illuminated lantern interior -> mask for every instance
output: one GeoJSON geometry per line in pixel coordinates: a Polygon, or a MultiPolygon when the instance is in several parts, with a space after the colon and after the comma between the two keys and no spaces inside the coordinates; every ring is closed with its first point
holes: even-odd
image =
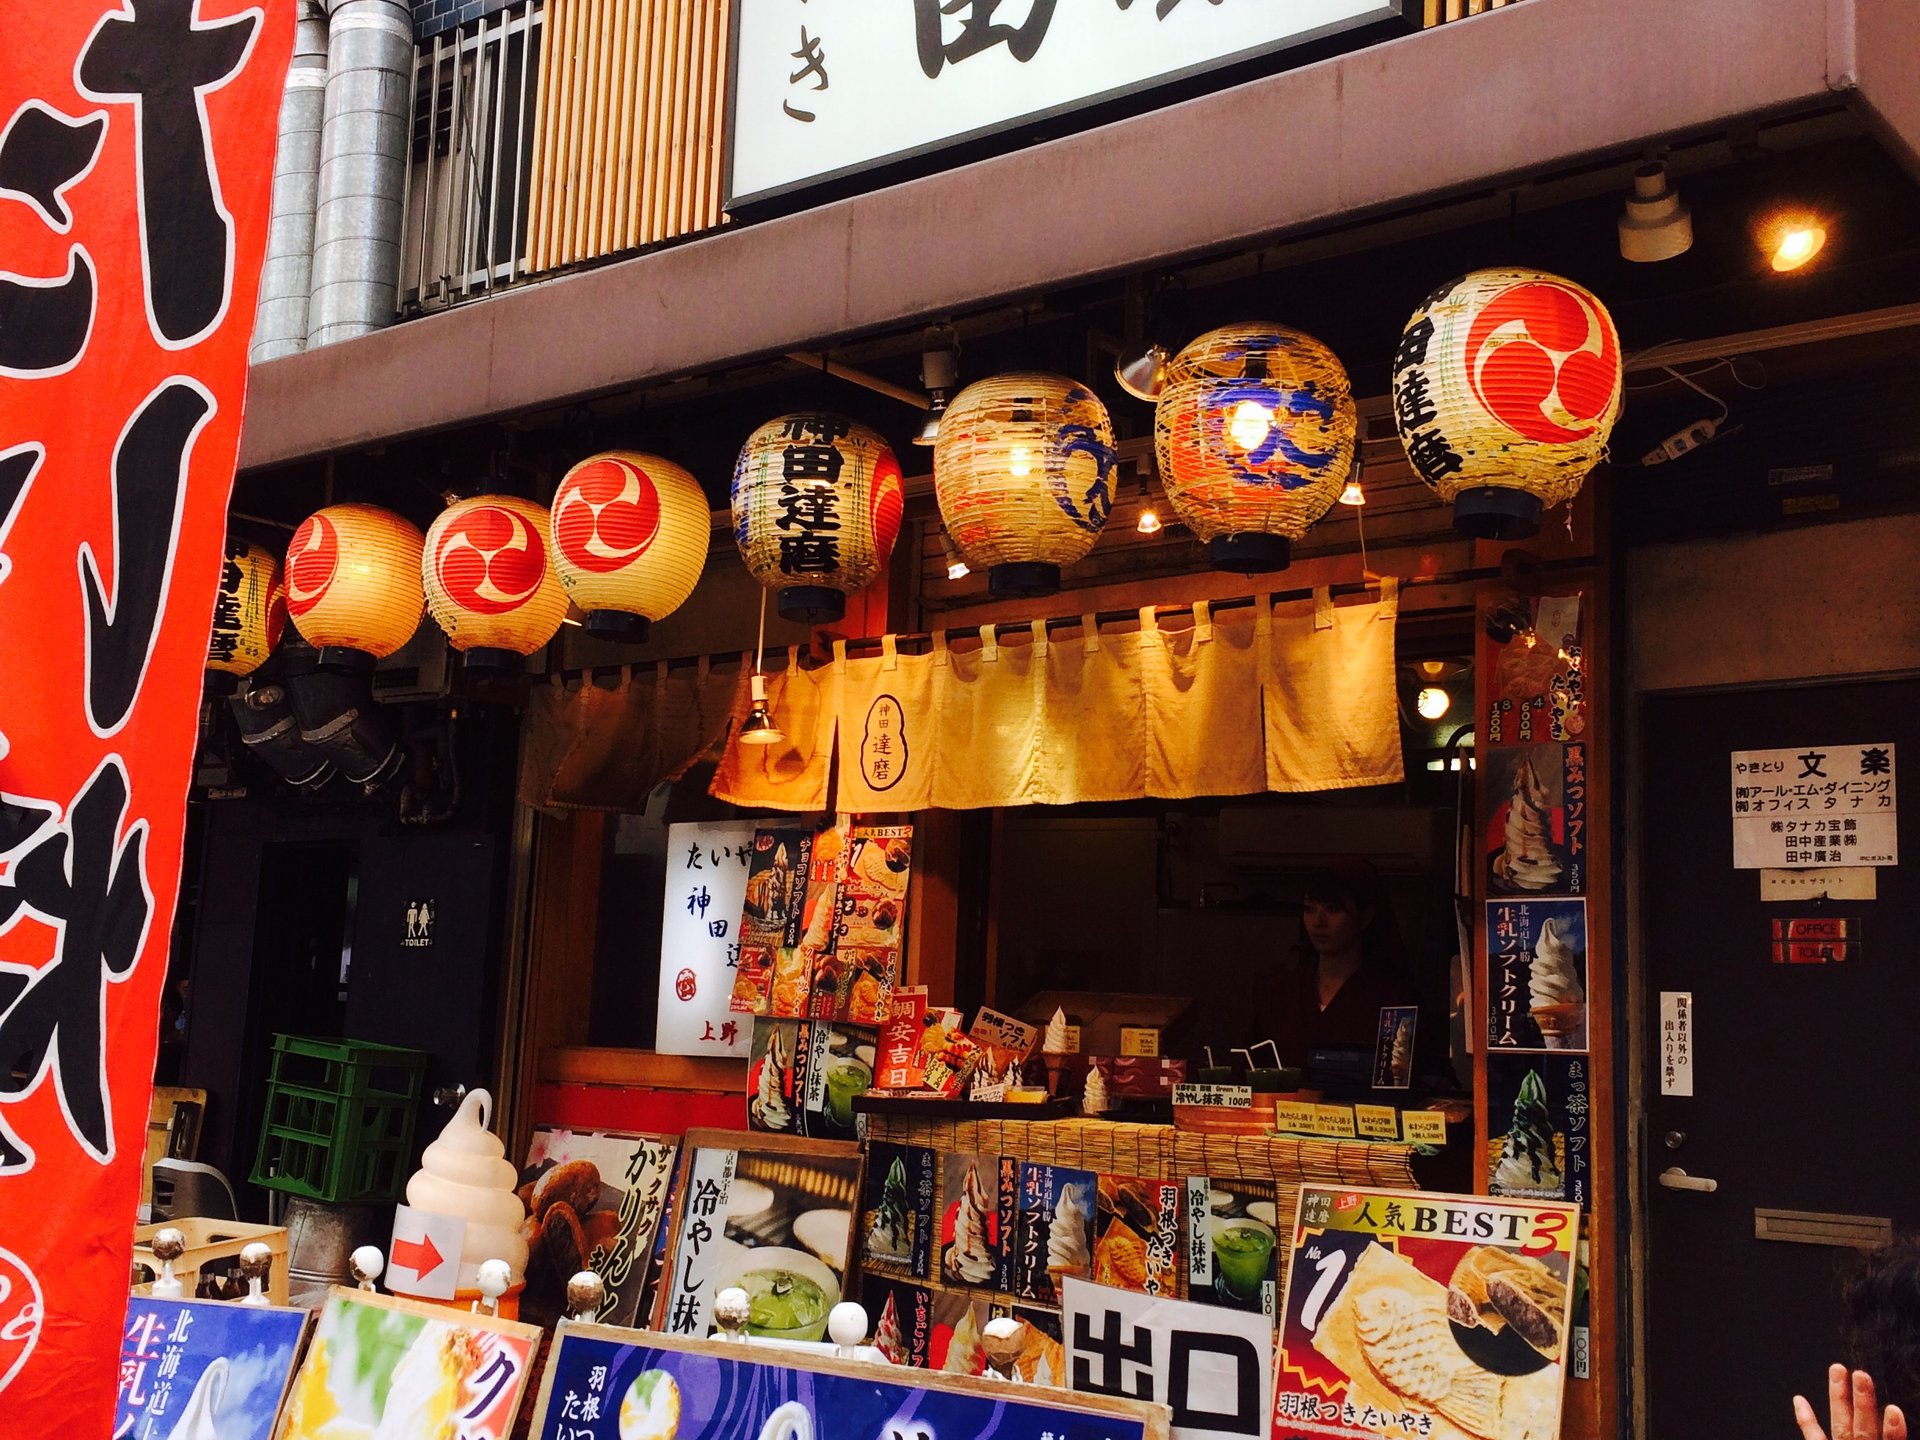
{"type": "Polygon", "coordinates": [[[308,517],[294,533],[286,558],[285,579],[287,612],[299,635],[319,649],[319,663],[325,668],[364,670],[403,647],[418,628],[422,609],[421,562],[424,540],[418,528],[398,514],[373,505],[352,503],[329,506],[308,517]]]}

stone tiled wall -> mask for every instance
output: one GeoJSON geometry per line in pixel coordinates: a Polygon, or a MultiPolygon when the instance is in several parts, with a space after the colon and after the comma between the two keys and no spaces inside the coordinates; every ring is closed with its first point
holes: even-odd
{"type": "Polygon", "coordinates": [[[511,0],[411,0],[417,39],[424,40],[486,15],[506,8],[511,0]]]}

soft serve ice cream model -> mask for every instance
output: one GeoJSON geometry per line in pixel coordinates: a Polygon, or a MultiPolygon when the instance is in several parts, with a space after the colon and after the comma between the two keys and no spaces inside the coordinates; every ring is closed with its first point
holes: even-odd
{"type": "Polygon", "coordinates": [[[1584,1050],[1586,1046],[1586,997],[1582,980],[1583,955],[1574,945],[1573,927],[1565,920],[1550,917],[1542,922],[1530,969],[1529,990],[1530,1013],[1542,1032],[1547,1050],[1584,1050]]]}
{"type": "Polygon", "coordinates": [[[1511,891],[1543,892],[1560,880],[1563,869],[1551,843],[1552,803],[1531,759],[1523,760],[1517,768],[1507,809],[1502,850],[1494,857],[1494,877],[1511,891]]]}
{"type": "Polygon", "coordinates": [[[1522,1080],[1513,1107],[1510,1127],[1492,1177],[1495,1193],[1558,1198],[1565,1186],[1544,1084],[1538,1071],[1530,1070],[1522,1080]]]}
{"type": "MultiPolygon", "coordinates": [[[[469,1092],[438,1138],[426,1148],[419,1168],[405,1188],[408,1206],[435,1214],[461,1217],[466,1223],[456,1282],[457,1300],[465,1304],[480,1296],[479,1269],[489,1259],[503,1260],[510,1268],[514,1295],[524,1281],[529,1248],[522,1231],[527,1211],[515,1192],[519,1177],[513,1165],[505,1159],[503,1143],[490,1132],[491,1096],[483,1089],[469,1092]]],[[[391,1287],[394,1270],[388,1272],[391,1287]]]]}

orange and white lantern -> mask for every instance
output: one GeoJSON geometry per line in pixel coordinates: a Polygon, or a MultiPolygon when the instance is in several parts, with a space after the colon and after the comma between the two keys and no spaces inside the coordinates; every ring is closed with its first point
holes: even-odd
{"type": "Polygon", "coordinates": [[[485,495],[453,503],[436,519],[427,534],[422,571],[428,611],[470,665],[501,667],[541,649],[556,634],[568,610],[566,592],[548,557],[549,512],[543,506],[512,496],[485,495]]]}
{"type": "Polygon", "coordinates": [[[249,675],[265,662],[279,642],[287,621],[287,606],[281,561],[264,547],[236,537],[228,537],[216,600],[206,668],[238,676],[249,675]]]}
{"type": "Polygon", "coordinates": [[[684,468],[657,456],[636,452],[609,452],[590,457],[571,468],[559,484],[551,510],[552,564],[571,601],[584,613],[586,630],[597,637],[636,643],[646,640],[650,624],[675,611],[693,591],[707,560],[711,528],[709,504],[698,482],[684,468]]]}
{"type": "Polygon", "coordinates": [[[1623,365],[1619,336],[1606,309],[1593,294],[1571,281],[1531,269],[1476,270],[1433,293],[1408,322],[1393,362],[1393,402],[1396,426],[1414,471],[1453,508],[1456,529],[1479,538],[1518,540],[1537,533],[1544,507],[1571,501],[1591,469],[1607,455],[1607,442],[1622,405],[1623,365]]]}
{"type": "Polygon", "coordinates": [[[421,563],[424,542],[420,530],[398,514],[373,505],[350,503],[330,506],[309,516],[295,532],[286,555],[286,598],[288,614],[300,636],[320,650],[320,664],[329,668],[361,670],[403,648],[418,627],[422,612],[421,563]]]}
{"type": "Polygon", "coordinates": [[[808,623],[832,622],[845,614],[845,596],[863,590],[878,577],[898,537],[905,503],[901,467],[884,438],[870,427],[840,415],[814,412],[785,415],[760,426],[747,440],[736,463],[731,490],[735,540],[751,572],[764,587],[777,590],[779,611],[787,619],[808,623]]]}

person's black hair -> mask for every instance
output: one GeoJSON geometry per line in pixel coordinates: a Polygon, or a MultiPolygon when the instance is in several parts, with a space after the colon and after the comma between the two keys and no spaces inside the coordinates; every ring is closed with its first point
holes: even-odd
{"type": "MultiPolygon", "coordinates": [[[[1323,864],[1307,876],[1302,892],[1303,900],[1345,909],[1358,916],[1370,911],[1372,915],[1363,928],[1362,951],[1365,965],[1396,976],[1405,974],[1405,960],[1394,910],[1381,875],[1372,863],[1360,857],[1323,864]]],[[[1313,952],[1303,924],[1301,936],[1302,953],[1310,958],[1313,952]]]]}
{"type": "Polygon", "coordinates": [[[1920,1237],[1908,1236],[1884,1248],[1867,1253],[1843,1285],[1843,1340],[1849,1366],[1871,1374],[1880,1404],[1897,1404],[1911,1416],[1920,1405],[1920,1237]]]}

